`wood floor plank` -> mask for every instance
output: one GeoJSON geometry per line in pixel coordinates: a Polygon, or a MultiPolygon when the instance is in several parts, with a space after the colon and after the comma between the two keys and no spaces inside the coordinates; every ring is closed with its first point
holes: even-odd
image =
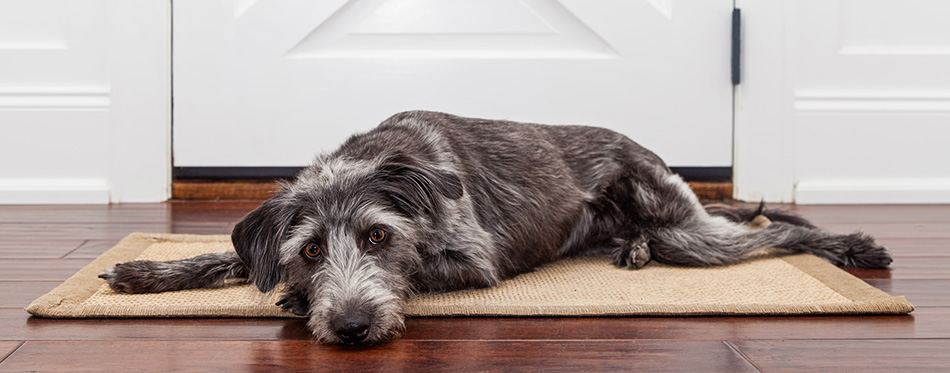
{"type": "Polygon", "coordinates": [[[860,231],[867,233],[876,238],[884,239],[897,238],[939,238],[943,239],[950,238],[950,223],[928,223],[924,222],[918,223],[852,223],[837,223],[821,224],[820,227],[830,232],[842,234],[848,234],[860,231]]]}
{"type": "Polygon", "coordinates": [[[20,241],[41,239],[58,240],[74,239],[89,240],[118,240],[134,232],[208,234],[227,234],[229,223],[223,222],[192,222],[176,223],[116,223],[112,224],[104,223],[80,223],[58,224],[35,223],[13,224],[0,224],[0,236],[12,241],[16,240],[20,241]]]}
{"type": "Polygon", "coordinates": [[[865,281],[879,289],[895,296],[905,296],[913,304],[917,307],[950,307],[950,280],[946,279],[904,280],[880,279],[869,279],[865,281]]]}
{"type": "MultiPolygon", "coordinates": [[[[707,340],[762,339],[870,339],[893,338],[950,338],[950,307],[920,307],[911,315],[889,316],[715,317],[630,317],[572,318],[407,318],[403,340],[495,340],[518,339],[531,340],[564,339],[609,339],[613,340],[648,339],[707,340]]],[[[121,339],[165,339],[188,340],[294,339],[309,340],[310,336],[303,319],[55,319],[31,318],[25,311],[14,309],[0,309],[0,340],[56,340],[65,339],[88,340],[121,339]]]]}
{"type": "Polygon", "coordinates": [[[11,354],[19,347],[20,347],[23,342],[21,341],[0,341],[0,364],[11,354]]]}
{"type": "Polygon", "coordinates": [[[842,269],[862,279],[950,279],[950,257],[903,257],[899,258],[895,258],[889,270],[864,269],[849,267],[843,267],[842,269]]]}
{"type": "Polygon", "coordinates": [[[41,223],[45,224],[62,223],[114,223],[118,224],[133,223],[196,222],[229,222],[236,221],[261,204],[261,200],[255,201],[190,201],[186,202],[174,201],[163,203],[139,204],[85,205],[0,205],[0,223],[41,223]]]}
{"type": "Polygon", "coordinates": [[[0,281],[0,308],[13,308],[18,310],[22,310],[28,306],[31,302],[40,296],[48,292],[60,284],[60,281],[0,281]]]}
{"type": "Polygon", "coordinates": [[[950,257],[950,238],[885,238],[878,238],[877,242],[887,247],[895,258],[908,257],[950,257]]]}
{"type": "Polygon", "coordinates": [[[270,318],[167,318],[145,319],[52,319],[32,317],[23,309],[0,309],[0,340],[123,340],[134,339],[195,340],[299,340],[310,341],[311,337],[303,320],[270,318]]]}
{"type": "Polygon", "coordinates": [[[411,371],[418,372],[459,370],[474,371],[515,371],[532,370],[585,371],[704,371],[755,372],[755,368],[725,344],[717,341],[644,341],[400,341],[369,347],[354,348],[316,345],[306,341],[88,341],[27,341],[0,365],[1,370],[53,370],[64,367],[77,370],[122,371],[130,369],[167,370],[225,370],[356,371],[411,371]]]}
{"type": "Polygon", "coordinates": [[[113,240],[87,240],[81,245],[74,250],[65,255],[64,258],[69,259],[95,259],[108,250],[115,246],[120,240],[115,239],[113,240]]]}
{"type": "Polygon", "coordinates": [[[68,278],[74,274],[80,269],[89,264],[93,260],[87,259],[0,259],[0,281],[62,281],[68,278]]]}
{"type": "Polygon", "coordinates": [[[152,223],[169,221],[171,205],[163,203],[131,203],[129,204],[88,205],[0,205],[0,223],[63,223],[86,222],[111,223],[152,223]]]}
{"type": "Polygon", "coordinates": [[[40,223],[24,223],[20,224],[6,224],[0,225],[0,237],[12,240],[48,240],[79,239],[83,240],[94,239],[120,239],[133,232],[168,232],[172,230],[172,223],[124,223],[120,224],[96,223],[72,223],[68,224],[40,223]]]}
{"type": "Polygon", "coordinates": [[[225,222],[197,222],[195,223],[174,223],[168,233],[200,234],[230,234],[231,230],[229,227],[229,223],[225,222]]]}
{"type": "Polygon", "coordinates": [[[231,223],[236,222],[242,218],[248,213],[259,206],[264,201],[170,201],[166,203],[171,206],[172,220],[176,222],[220,222],[231,223]]]}
{"type": "Polygon", "coordinates": [[[9,258],[59,258],[63,257],[77,248],[82,245],[85,241],[80,239],[24,239],[10,240],[0,238],[0,259],[9,258]]]}
{"type": "Polygon", "coordinates": [[[849,371],[862,372],[946,371],[950,365],[950,340],[942,339],[938,340],[779,340],[762,341],[751,340],[731,342],[758,367],[767,372],[793,371],[798,372],[834,372],[845,368],[849,371]]]}

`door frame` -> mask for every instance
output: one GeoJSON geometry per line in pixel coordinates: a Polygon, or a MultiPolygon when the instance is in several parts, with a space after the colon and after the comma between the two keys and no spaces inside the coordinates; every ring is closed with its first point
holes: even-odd
{"type": "Polygon", "coordinates": [[[733,129],[733,198],[747,201],[794,202],[795,177],[794,170],[794,139],[795,133],[792,121],[794,114],[792,105],[794,94],[791,84],[794,80],[794,70],[787,66],[793,53],[794,43],[789,43],[787,35],[794,35],[794,23],[787,22],[789,13],[795,10],[795,2],[750,0],[736,0],[736,8],[741,9],[743,15],[740,39],[742,44],[740,57],[741,73],[741,83],[735,86],[733,129]],[[745,17],[751,14],[755,17],[745,17]]]}
{"type": "Polygon", "coordinates": [[[110,143],[112,156],[108,178],[110,192],[109,203],[142,202],[158,202],[168,200],[171,196],[172,170],[172,12],[173,0],[111,0],[108,8],[109,30],[110,94],[111,98],[110,117],[110,143]]]}

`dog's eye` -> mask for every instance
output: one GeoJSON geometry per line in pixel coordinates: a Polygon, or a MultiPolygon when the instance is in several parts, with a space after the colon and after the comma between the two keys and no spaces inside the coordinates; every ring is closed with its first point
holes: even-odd
{"type": "Polygon", "coordinates": [[[313,259],[319,259],[322,255],[322,251],[320,247],[317,243],[311,241],[306,244],[303,249],[302,253],[306,258],[313,259]]]}
{"type": "Polygon", "coordinates": [[[383,243],[387,237],[386,231],[379,228],[375,228],[369,232],[369,242],[374,245],[378,245],[383,243]]]}

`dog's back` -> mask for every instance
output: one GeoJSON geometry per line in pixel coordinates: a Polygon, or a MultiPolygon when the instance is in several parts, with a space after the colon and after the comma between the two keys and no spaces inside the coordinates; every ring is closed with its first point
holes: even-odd
{"type": "Polygon", "coordinates": [[[605,192],[630,189],[611,184],[624,177],[651,178],[665,177],[673,174],[658,156],[623,135],[604,128],[571,125],[557,126],[466,118],[437,112],[413,111],[394,115],[370,132],[353,136],[329,158],[348,157],[363,159],[398,158],[409,157],[458,176],[464,186],[465,196],[458,201],[446,202],[450,209],[441,213],[459,218],[445,219],[446,226],[434,229],[465,237],[461,242],[477,242],[480,237],[488,237],[489,241],[479,243],[479,250],[492,253],[491,260],[499,278],[506,278],[563,256],[576,254],[594,247],[610,244],[620,224],[640,224],[621,211],[605,192]],[[459,229],[457,222],[473,216],[476,224],[459,229]]]}

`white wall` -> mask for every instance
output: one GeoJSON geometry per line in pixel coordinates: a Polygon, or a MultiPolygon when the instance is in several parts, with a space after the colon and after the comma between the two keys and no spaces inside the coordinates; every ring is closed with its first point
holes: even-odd
{"type": "Polygon", "coordinates": [[[161,201],[168,198],[170,181],[170,2],[166,0],[22,0],[0,2],[0,127],[0,204],[47,203],[92,203],[161,201]]]}
{"type": "Polygon", "coordinates": [[[739,0],[736,5],[742,9],[744,25],[743,83],[736,89],[735,156],[735,194],[739,199],[811,203],[950,203],[950,21],[950,2],[939,0],[739,0]]]}

